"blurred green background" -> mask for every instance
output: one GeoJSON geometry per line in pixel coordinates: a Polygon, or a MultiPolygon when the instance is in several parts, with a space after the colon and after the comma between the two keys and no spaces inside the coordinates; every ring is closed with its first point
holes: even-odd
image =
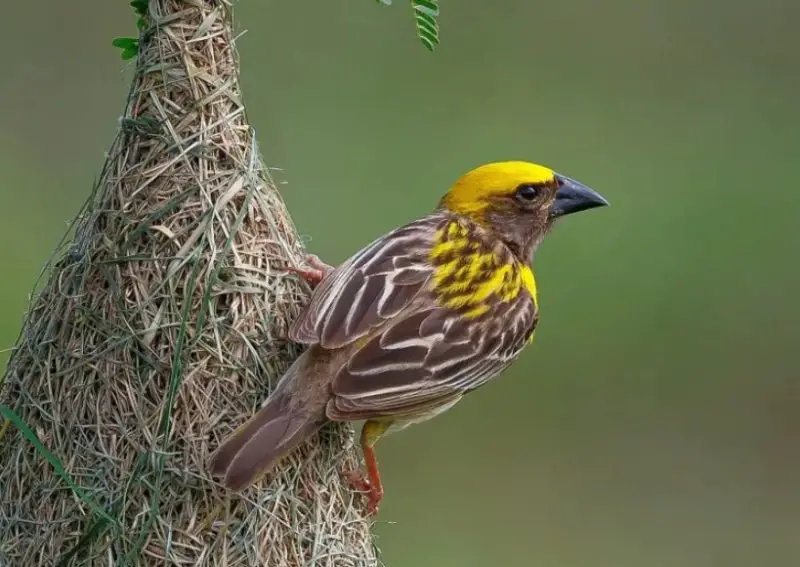
{"type": "MultiPolygon", "coordinates": [[[[605,195],[613,206],[566,219],[535,258],[543,309],[537,340],[513,369],[444,416],[383,441],[378,450],[387,491],[377,530],[384,559],[389,567],[510,566],[604,567],[785,566],[800,564],[800,427],[797,343],[800,314],[800,189],[800,82],[796,33],[800,4],[792,0],[554,1],[442,1],[442,46],[432,55],[416,41],[406,1],[385,9],[372,0],[246,0],[237,4],[243,84],[248,110],[267,162],[275,167],[294,220],[316,254],[337,263],[376,236],[432,208],[451,181],[480,162],[530,158],[583,181],[605,195]]],[[[115,131],[132,71],[110,44],[111,37],[133,34],[134,18],[126,1],[71,3],[42,0],[4,5],[0,50],[7,54],[0,84],[0,295],[0,345],[14,342],[35,276],[90,190],[115,131]]]]}

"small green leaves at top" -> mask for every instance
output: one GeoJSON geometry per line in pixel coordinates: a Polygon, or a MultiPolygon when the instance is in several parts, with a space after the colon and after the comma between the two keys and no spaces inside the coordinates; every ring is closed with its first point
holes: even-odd
{"type": "MultiPolygon", "coordinates": [[[[439,9],[438,0],[410,0],[414,17],[415,24],[417,35],[425,47],[429,51],[433,52],[439,43],[439,28],[437,20],[439,13],[439,9]]],[[[387,6],[392,5],[392,0],[375,0],[380,4],[387,6]]]]}
{"type": "Polygon", "coordinates": [[[121,49],[125,49],[134,48],[138,47],[138,39],[131,37],[119,37],[112,40],[112,45],[121,49]]]}
{"type": "Polygon", "coordinates": [[[136,25],[139,32],[142,32],[147,26],[148,2],[147,0],[133,0],[129,3],[132,7],[137,18],[136,25]]]}
{"type": "MultiPolygon", "coordinates": [[[[138,54],[139,50],[139,42],[138,38],[128,37],[119,37],[112,40],[112,45],[121,49],[121,59],[128,60],[135,58],[138,54]]],[[[141,34],[148,26],[148,0],[131,0],[129,3],[137,17],[136,24],[137,31],[141,34]]]]}
{"type": "Polygon", "coordinates": [[[112,40],[112,45],[121,49],[121,58],[124,60],[129,60],[134,58],[138,53],[139,41],[137,38],[129,37],[119,37],[112,40]]]}
{"type": "Polygon", "coordinates": [[[434,18],[438,16],[439,14],[438,0],[411,0],[415,10],[425,12],[434,18]]]}
{"type": "Polygon", "coordinates": [[[131,7],[133,8],[136,15],[140,17],[143,17],[147,15],[148,7],[148,0],[132,0],[130,3],[131,7]]]}
{"type": "Polygon", "coordinates": [[[433,52],[439,43],[439,28],[437,20],[439,12],[438,0],[411,0],[414,15],[417,34],[422,43],[429,51],[433,52]]]}

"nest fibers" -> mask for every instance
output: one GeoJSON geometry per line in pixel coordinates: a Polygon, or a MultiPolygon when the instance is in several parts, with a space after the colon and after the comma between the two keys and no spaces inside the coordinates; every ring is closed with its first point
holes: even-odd
{"type": "Polygon", "coordinates": [[[330,426],[306,444],[263,481],[240,496],[224,491],[208,478],[206,463],[221,440],[256,409],[298,351],[284,339],[289,324],[309,294],[306,285],[280,268],[300,261],[302,250],[282,202],[260,161],[241,101],[228,12],[202,1],[151,0],[150,28],[143,38],[128,107],[99,183],[77,221],[73,242],[60,256],[32,307],[4,378],[0,442],[0,566],[94,566],[366,566],[378,563],[360,501],[341,480],[340,470],[357,466],[346,426],[330,426]]]}

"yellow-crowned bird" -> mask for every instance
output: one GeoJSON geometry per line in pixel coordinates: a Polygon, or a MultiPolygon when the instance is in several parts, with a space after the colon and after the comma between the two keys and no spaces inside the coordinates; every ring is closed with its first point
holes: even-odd
{"type": "Polygon", "coordinates": [[[230,488],[240,490],[254,483],[287,453],[329,421],[366,420],[360,437],[368,474],[350,475],[355,487],[369,491],[368,511],[375,512],[384,493],[373,446],[381,436],[441,413],[503,371],[531,341],[539,318],[537,290],[531,265],[533,252],[559,217],[608,204],[602,196],[578,182],[542,166],[520,161],[484,164],[459,178],[432,212],[382,236],[333,269],[309,255],[309,269],[292,269],[317,285],[308,305],[290,327],[289,338],[308,347],[288,370],[260,410],[225,441],[212,458],[211,472],[230,488]]]}

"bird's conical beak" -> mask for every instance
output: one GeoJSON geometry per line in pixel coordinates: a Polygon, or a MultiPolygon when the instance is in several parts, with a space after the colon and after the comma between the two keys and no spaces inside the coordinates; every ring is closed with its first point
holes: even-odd
{"type": "Polygon", "coordinates": [[[556,198],[550,212],[550,217],[555,218],[589,209],[608,205],[609,203],[598,193],[584,185],[566,176],[556,175],[561,185],[556,194],[556,198]]]}

